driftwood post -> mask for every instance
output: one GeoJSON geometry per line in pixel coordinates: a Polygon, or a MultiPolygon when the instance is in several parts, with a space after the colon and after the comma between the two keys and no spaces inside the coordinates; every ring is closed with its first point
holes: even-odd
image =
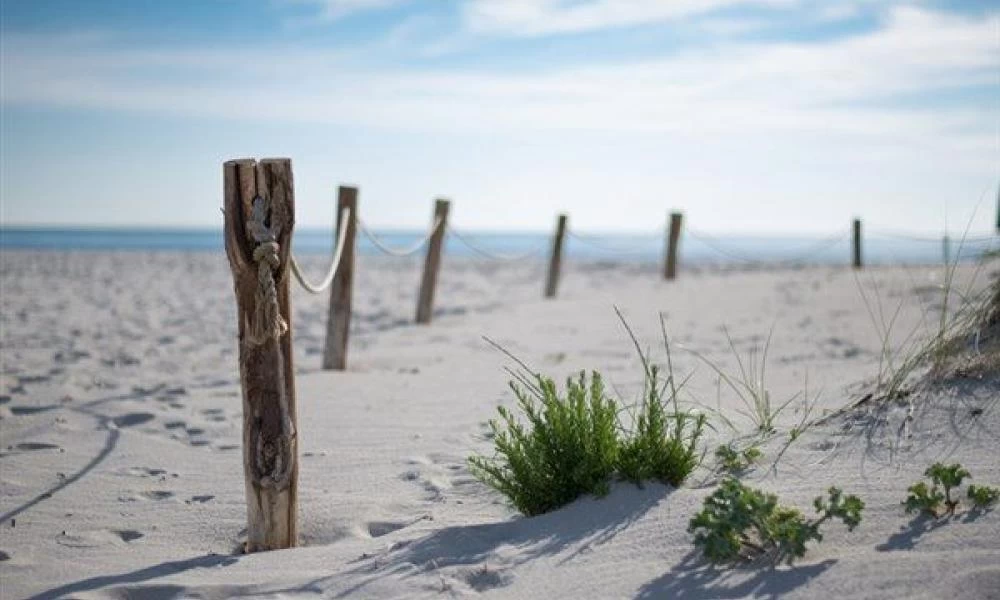
{"type": "Polygon", "coordinates": [[[856,270],[862,268],[861,231],[861,219],[853,219],[853,266],[856,270]]]}
{"type": "Polygon", "coordinates": [[[297,430],[289,291],[289,271],[290,245],[294,224],[294,192],[291,163],[289,159],[244,159],[225,162],[224,169],[225,246],[231,268],[237,301],[239,364],[243,401],[243,452],[248,518],[246,552],[295,547],[297,538],[297,430]]]}
{"type": "Polygon", "coordinates": [[[665,279],[670,280],[676,278],[677,256],[678,248],[682,222],[682,214],[678,212],[672,212],[670,215],[669,232],[666,251],[664,274],[665,279]]]}
{"type": "Polygon", "coordinates": [[[430,323],[432,316],[434,295],[437,277],[440,265],[450,203],[448,200],[440,199],[435,201],[434,219],[431,226],[435,228],[430,238],[419,292],[416,316],[416,322],[422,324],[430,323]]]}
{"type": "MultiPolygon", "coordinates": [[[[327,326],[327,331],[323,362],[323,370],[345,370],[352,305],[353,273],[355,258],[355,242],[357,227],[357,188],[341,186],[338,191],[338,199],[336,232],[340,232],[342,221],[345,217],[345,210],[349,211],[342,253],[331,288],[327,326]]],[[[334,253],[340,240],[334,239],[334,253]]]]}
{"type": "Polygon", "coordinates": [[[556,231],[553,238],[550,262],[545,293],[545,297],[550,298],[555,297],[557,289],[561,265],[562,250],[568,216],[565,214],[559,214],[557,221],[556,231]]]}

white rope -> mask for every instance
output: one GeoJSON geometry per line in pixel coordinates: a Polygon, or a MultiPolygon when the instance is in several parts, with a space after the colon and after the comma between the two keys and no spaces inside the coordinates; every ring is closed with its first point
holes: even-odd
{"type": "Polygon", "coordinates": [[[541,247],[532,249],[527,252],[519,254],[502,254],[493,252],[480,247],[470,241],[466,235],[461,234],[449,225],[447,228],[448,233],[452,235],[464,245],[474,252],[488,259],[500,261],[515,261],[524,260],[532,257],[540,253],[545,248],[541,247]]]}
{"type": "Polygon", "coordinates": [[[419,251],[431,238],[442,224],[442,219],[438,217],[429,231],[425,236],[412,245],[401,249],[395,249],[384,244],[359,218],[358,225],[362,232],[376,248],[388,255],[399,257],[407,257],[412,255],[419,251]]]}
{"type": "Polygon", "coordinates": [[[795,265],[802,264],[843,241],[848,236],[846,232],[825,237],[805,248],[799,254],[780,260],[765,260],[749,258],[742,253],[724,248],[719,245],[719,240],[713,236],[691,229],[686,232],[694,239],[698,241],[708,248],[734,261],[755,265],[795,265]]]}
{"type": "Polygon", "coordinates": [[[351,216],[351,209],[345,206],[340,218],[340,226],[337,236],[337,244],[332,262],[325,277],[320,284],[314,285],[309,283],[306,279],[294,255],[290,255],[290,263],[292,272],[296,279],[305,290],[312,294],[319,294],[328,288],[331,284],[339,267],[343,253],[346,240],[346,232],[351,216]]]}
{"type": "Polygon", "coordinates": [[[649,253],[656,250],[647,243],[641,246],[619,247],[612,245],[607,245],[598,241],[596,236],[576,233],[571,230],[566,230],[569,236],[577,241],[606,252],[624,255],[631,255],[649,253]]]}

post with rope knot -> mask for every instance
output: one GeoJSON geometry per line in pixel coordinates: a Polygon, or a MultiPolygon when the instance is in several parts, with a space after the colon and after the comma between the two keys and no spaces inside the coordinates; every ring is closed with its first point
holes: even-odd
{"type": "Polygon", "coordinates": [[[664,279],[671,280],[675,279],[677,271],[678,249],[681,231],[682,221],[682,213],[673,211],[670,215],[668,237],[666,247],[666,253],[664,267],[664,279]]]}
{"type": "Polygon", "coordinates": [[[237,303],[239,353],[238,358],[243,400],[243,453],[248,522],[245,552],[252,552],[294,547],[297,540],[297,430],[289,291],[290,247],[294,224],[294,190],[290,159],[242,159],[225,162],[224,167],[224,230],[225,246],[233,277],[237,303]]]}
{"type": "Polygon", "coordinates": [[[447,220],[450,204],[449,200],[439,199],[435,202],[434,218],[432,222],[434,229],[429,241],[418,299],[418,304],[416,312],[416,322],[420,324],[430,323],[432,316],[434,295],[436,283],[441,261],[441,257],[447,225],[447,220]]]}
{"type": "Polygon", "coordinates": [[[355,243],[357,228],[357,201],[358,191],[356,187],[340,186],[338,190],[338,201],[336,230],[339,237],[343,233],[345,240],[334,240],[334,248],[341,246],[341,252],[331,288],[327,326],[327,331],[323,362],[323,370],[345,370],[352,305],[353,275],[355,260],[355,243]],[[346,226],[342,221],[347,218],[346,226]]]}

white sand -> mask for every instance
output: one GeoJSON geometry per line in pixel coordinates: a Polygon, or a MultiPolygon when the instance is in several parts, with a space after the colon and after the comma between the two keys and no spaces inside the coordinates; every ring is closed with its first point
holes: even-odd
{"type": "MultiPolygon", "coordinates": [[[[581,369],[599,369],[622,396],[633,400],[641,379],[634,351],[611,307],[617,303],[658,360],[662,360],[657,312],[665,311],[671,339],[733,369],[724,325],[743,354],[773,333],[766,380],[776,402],[803,390],[822,392],[815,415],[855,400],[862,381],[875,375],[881,341],[858,291],[878,289],[887,321],[902,302],[894,333],[897,342],[938,314],[942,268],[868,269],[859,278],[842,268],[759,271],[686,270],[676,283],[663,283],[653,266],[569,265],[558,300],[542,301],[543,265],[500,266],[448,259],[441,274],[435,322],[425,328],[411,325],[420,261],[360,259],[348,372],[319,372],[327,298],[293,294],[301,459],[300,483],[302,548],[244,556],[234,554],[246,522],[240,447],[241,410],[235,358],[235,302],[225,257],[217,254],[4,253],[2,257],[2,345],[0,493],[0,597],[224,598],[233,596],[393,598],[488,595],[513,598],[1000,598],[1000,511],[962,514],[937,527],[905,516],[899,504],[907,487],[934,460],[961,461],[980,483],[1000,484],[1000,373],[943,387],[920,399],[912,435],[892,454],[881,437],[866,442],[857,421],[839,419],[800,438],[769,473],[774,447],[747,480],[808,511],[812,498],[834,483],[867,502],[862,526],[850,534],[835,524],[794,568],[718,570],[706,566],[694,551],[686,525],[712,487],[706,471],[682,489],[617,484],[605,499],[585,498],[545,516],[521,519],[498,494],[471,478],[464,459],[492,447],[483,435],[498,403],[510,403],[504,357],[480,338],[488,335],[538,370],[560,378],[581,369]]],[[[705,402],[716,403],[716,379],[693,355],[675,347],[676,371],[695,371],[688,390],[705,402]]],[[[736,400],[723,389],[722,410],[735,418],[736,400]]],[[[310,274],[322,271],[324,259],[305,261],[310,274]]],[[[972,268],[960,270],[960,287],[973,280],[972,268]]],[[[782,422],[800,419],[790,408],[782,422]]]]}

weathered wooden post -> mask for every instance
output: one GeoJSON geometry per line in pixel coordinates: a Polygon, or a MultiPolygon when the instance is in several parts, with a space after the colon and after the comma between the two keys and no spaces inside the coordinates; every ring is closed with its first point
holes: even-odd
{"type": "Polygon", "coordinates": [[[546,287],[545,293],[545,297],[550,298],[555,297],[557,289],[561,265],[562,250],[568,216],[565,214],[559,214],[557,221],[556,231],[553,238],[551,254],[546,287]]]}
{"type": "Polygon", "coordinates": [[[676,277],[677,261],[677,255],[682,222],[682,214],[678,212],[672,212],[670,215],[669,232],[666,250],[664,274],[664,279],[671,280],[676,277]]]}
{"type": "Polygon", "coordinates": [[[224,168],[225,247],[231,268],[237,301],[239,364],[243,401],[243,452],[248,518],[246,552],[287,548],[297,545],[297,429],[289,290],[290,245],[294,224],[294,188],[290,159],[243,159],[226,162],[224,168]]]}
{"type": "Polygon", "coordinates": [[[434,219],[431,227],[435,227],[430,238],[419,292],[416,316],[416,322],[422,324],[430,323],[432,316],[434,295],[437,278],[441,260],[441,256],[446,230],[450,201],[443,199],[439,199],[435,201],[434,219]]]}
{"type": "Polygon", "coordinates": [[[853,220],[853,266],[856,270],[862,268],[861,230],[861,220],[857,218],[853,220]]]}
{"type": "MultiPolygon", "coordinates": [[[[357,224],[357,200],[358,190],[354,187],[340,186],[338,190],[338,201],[336,231],[338,236],[341,230],[343,219],[348,218],[339,264],[331,286],[326,338],[323,361],[323,370],[345,370],[352,306],[353,278],[357,224]]],[[[338,244],[340,240],[334,239],[334,254],[338,244]]]]}

